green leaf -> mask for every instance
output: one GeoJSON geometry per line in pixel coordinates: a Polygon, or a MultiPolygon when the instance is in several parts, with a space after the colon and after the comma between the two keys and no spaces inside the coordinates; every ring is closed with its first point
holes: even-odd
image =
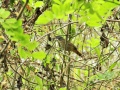
{"type": "Polygon", "coordinates": [[[111,71],[117,64],[117,62],[114,62],[109,68],[108,70],[111,71]]]}
{"type": "Polygon", "coordinates": [[[5,30],[6,33],[10,39],[13,39],[11,38],[15,36],[15,32],[14,34],[12,29],[7,29],[9,30],[5,30]]]}
{"type": "Polygon", "coordinates": [[[89,74],[88,70],[83,70],[85,76],[88,76],[88,72],[89,74]]]}
{"type": "Polygon", "coordinates": [[[1,8],[0,11],[0,17],[4,19],[6,19],[10,14],[10,12],[9,11],[5,11],[5,9],[1,8]]]}
{"type": "Polygon", "coordinates": [[[55,19],[59,19],[63,18],[65,13],[64,14],[64,10],[62,10],[62,5],[53,4],[52,7],[52,12],[53,12],[55,16],[53,16],[57,18],[55,19]]]}
{"type": "MultiPolygon", "coordinates": [[[[12,18],[8,19],[5,19],[7,20],[3,23],[2,24],[5,29],[20,29],[18,28],[22,27],[22,21],[20,20],[16,21],[16,19],[12,18]]],[[[22,31],[23,31],[23,30],[22,29],[22,31]]]]}
{"type": "Polygon", "coordinates": [[[10,15],[10,12],[8,11],[6,11],[0,16],[5,19],[9,17],[8,16],[10,15]]]}
{"type": "Polygon", "coordinates": [[[0,38],[0,42],[1,44],[4,40],[1,36],[0,38]]]}
{"type": "Polygon", "coordinates": [[[97,77],[97,75],[93,75],[91,76],[90,76],[89,80],[92,81],[94,81],[97,77]]]}
{"type": "Polygon", "coordinates": [[[38,84],[35,88],[35,90],[43,90],[38,84]]]}
{"type": "Polygon", "coordinates": [[[72,5],[71,7],[71,2],[73,1],[70,0],[65,0],[64,4],[60,7],[62,7],[62,12],[65,14],[70,14],[74,12],[72,5]]]}
{"type": "Polygon", "coordinates": [[[29,3],[32,4],[33,4],[33,0],[29,0],[29,3]]]}
{"type": "Polygon", "coordinates": [[[38,52],[33,52],[32,57],[33,55],[33,58],[42,60],[46,57],[46,53],[42,51],[38,52]]]}
{"type": "Polygon", "coordinates": [[[100,56],[100,52],[101,54],[100,49],[101,48],[96,47],[94,51],[95,51],[95,52],[98,56],[99,58],[100,56]]]}
{"type": "Polygon", "coordinates": [[[0,11],[0,18],[1,16],[2,15],[3,15],[5,11],[5,9],[1,8],[0,11]]]}
{"type": "Polygon", "coordinates": [[[10,29],[10,28],[9,24],[5,23],[1,23],[4,29],[10,29]]]}
{"type": "Polygon", "coordinates": [[[22,20],[18,19],[20,20],[16,20],[18,21],[15,23],[17,26],[22,26],[22,20]]]}
{"type": "Polygon", "coordinates": [[[75,28],[71,28],[71,36],[74,36],[76,32],[75,28]]]}
{"type": "Polygon", "coordinates": [[[82,0],[77,1],[79,0],[75,0],[75,2],[73,4],[73,9],[75,10],[80,9],[78,8],[82,5],[81,4],[85,3],[83,1],[79,3],[79,1],[80,1],[82,0]]]}
{"type": "Polygon", "coordinates": [[[10,23],[15,23],[17,20],[14,18],[9,18],[11,19],[6,19],[6,21],[5,22],[9,24],[10,23]]]}
{"type": "Polygon", "coordinates": [[[14,23],[13,24],[9,24],[9,27],[12,29],[19,29],[19,26],[14,23]]]}
{"type": "Polygon", "coordinates": [[[31,51],[33,50],[37,47],[39,43],[34,41],[33,42],[27,43],[26,48],[31,51]]]}
{"type": "MultiPolygon", "coordinates": [[[[26,47],[27,43],[31,42],[30,41],[30,36],[29,35],[17,32],[14,32],[13,36],[11,38],[12,41],[17,41],[18,43],[18,40],[21,45],[22,46],[26,47]]],[[[12,32],[11,31],[11,33],[12,33],[12,32]]]]}
{"type": "MultiPolygon", "coordinates": [[[[15,30],[14,28],[14,32],[16,32],[18,34],[23,34],[23,28],[19,26],[16,28],[14,26],[15,30]]],[[[12,27],[12,28],[13,28],[13,27],[12,27]]]]}
{"type": "Polygon", "coordinates": [[[96,38],[90,38],[92,39],[88,40],[87,41],[90,47],[91,46],[93,48],[97,47],[100,43],[100,40],[96,38]]]}
{"type": "Polygon", "coordinates": [[[59,1],[61,0],[52,0],[57,4],[63,4],[59,1]]]}
{"type": "MultiPolygon", "coordinates": [[[[11,28],[17,29],[21,28],[22,28],[22,20],[17,20],[15,23],[11,24],[11,28]]],[[[17,31],[18,31],[19,30],[17,30],[17,31]]],[[[23,31],[23,30],[22,29],[22,31],[23,31]]]]}
{"type": "Polygon", "coordinates": [[[66,87],[62,87],[64,88],[60,88],[59,90],[67,90],[66,87]]]}
{"type": "Polygon", "coordinates": [[[80,16],[80,20],[78,21],[82,22],[86,22],[87,24],[88,25],[92,27],[96,26],[97,27],[103,26],[102,25],[111,14],[111,10],[116,7],[120,5],[120,3],[112,1],[98,0],[95,1],[95,0],[92,1],[87,3],[84,3],[81,7],[81,11],[79,12],[81,17],[80,16]]]}
{"type": "Polygon", "coordinates": [[[44,5],[43,1],[38,1],[35,3],[35,7],[40,7],[44,5]]]}
{"type": "Polygon", "coordinates": [[[78,75],[82,74],[81,73],[81,70],[79,69],[74,69],[74,73],[75,72],[74,74],[73,72],[74,78],[79,79],[78,75]]]}
{"type": "MultiPolygon", "coordinates": [[[[11,25],[12,28],[16,28],[19,29],[20,28],[21,30],[22,26],[22,20],[17,20],[17,22],[11,25]]],[[[22,31],[23,33],[23,28],[20,32],[22,31]]],[[[18,31],[18,30],[17,29],[17,31],[18,31]]]]}
{"type": "Polygon", "coordinates": [[[47,21],[51,21],[54,17],[53,13],[50,11],[47,11],[44,13],[45,17],[49,20],[47,21]]]}
{"type": "Polygon", "coordinates": [[[4,21],[4,19],[0,19],[0,23],[3,23],[4,21]]]}
{"type": "Polygon", "coordinates": [[[41,89],[42,90],[43,86],[43,83],[41,78],[37,76],[35,76],[35,80],[38,84],[41,89]]]}
{"type": "Polygon", "coordinates": [[[40,15],[42,16],[39,16],[38,20],[37,18],[36,24],[46,24],[50,22],[51,20],[49,18],[49,21],[45,15],[40,15]]]}
{"type": "Polygon", "coordinates": [[[16,34],[17,37],[15,38],[19,38],[18,39],[22,46],[26,46],[28,42],[29,44],[30,40],[30,36],[26,34],[22,34],[17,36],[16,34]]]}
{"type": "Polygon", "coordinates": [[[93,49],[93,53],[94,51],[98,56],[99,58],[100,54],[100,48],[98,47],[100,43],[100,39],[96,38],[93,38],[93,37],[89,40],[86,41],[88,42],[87,46],[89,46],[93,49]]]}
{"type": "Polygon", "coordinates": [[[24,51],[24,47],[23,49],[20,45],[18,48],[18,52],[20,56],[20,57],[25,59],[31,56],[31,53],[25,50],[24,51]]]}
{"type": "Polygon", "coordinates": [[[107,71],[103,73],[98,73],[97,76],[99,77],[96,77],[100,80],[108,80],[113,79],[115,75],[114,76],[114,72],[108,71],[107,71]]]}
{"type": "Polygon", "coordinates": [[[55,15],[57,15],[60,10],[60,5],[54,4],[52,6],[52,10],[55,15]]]}

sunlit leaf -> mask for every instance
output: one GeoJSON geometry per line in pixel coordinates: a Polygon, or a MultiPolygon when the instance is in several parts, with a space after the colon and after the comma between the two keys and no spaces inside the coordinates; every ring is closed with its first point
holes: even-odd
{"type": "Polygon", "coordinates": [[[16,21],[16,19],[14,18],[9,18],[11,19],[6,19],[6,21],[4,22],[9,23],[15,23],[16,21]]]}
{"type": "Polygon", "coordinates": [[[2,26],[6,29],[10,29],[10,28],[9,24],[5,23],[2,23],[2,26]]]}
{"type": "Polygon", "coordinates": [[[10,14],[10,12],[5,10],[6,9],[1,8],[0,11],[0,17],[3,17],[1,18],[6,19],[10,14]]]}
{"type": "Polygon", "coordinates": [[[41,78],[37,76],[35,76],[35,80],[38,84],[41,89],[39,90],[42,90],[43,86],[43,83],[41,78]]]}
{"type": "Polygon", "coordinates": [[[62,87],[64,88],[60,88],[59,90],[67,90],[66,87],[62,87]]]}
{"type": "Polygon", "coordinates": [[[82,22],[86,22],[87,24],[88,25],[92,27],[96,26],[97,27],[103,26],[102,25],[111,14],[111,10],[116,7],[120,5],[120,3],[119,2],[109,1],[99,0],[95,0],[97,1],[91,1],[89,4],[89,2],[82,5],[81,10],[79,13],[81,14],[79,15],[83,17],[81,17],[80,18],[80,23],[82,19],[82,21],[82,22]],[[85,18],[83,19],[81,18],[85,18]]]}
{"type": "Polygon", "coordinates": [[[46,24],[50,22],[50,20],[49,20],[43,15],[42,15],[37,19],[36,24],[46,24]]]}
{"type": "Polygon", "coordinates": [[[40,7],[44,5],[43,1],[38,1],[35,3],[35,7],[40,7]]]}
{"type": "Polygon", "coordinates": [[[52,11],[56,19],[60,19],[63,18],[65,13],[64,14],[64,10],[62,10],[62,5],[53,4],[52,7],[52,11]]]}
{"type": "Polygon", "coordinates": [[[26,48],[31,51],[35,49],[38,45],[39,43],[34,41],[26,44],[26,48]]]}
{"type": "Polygon", "coordinates": [[[60,0],[52,0],[57,4],[62,4],[60,0]]]}
{"type": "Polygon", "coordinates": [[[3,23],[4,21],[4,19],[0,19],[0,23],[3,23]]]}
{"type": "Polygon", "coordinates": [[[103,73],[98,73],[97,76],[99,77],[96,77],[100,80],[108,80],[113,79],[115,75],[114,76],[114,72],[108,71],[107,71],[103,73]]]}
{"type": "Polygon", "coordinates": [[[4,14],[1,15],[1,17],[5,19],[9,17],[8,16],[10,15],[10,12],[9,11],[5,11],[4,14]]]}
{"type": "Polygon", "coordinates": [[[54,14],[50,11],[46,11],[44,14],[46,18],[50,21],[54,18],[54,14]]]}
{"type": "Polygon", "coordinates": [[[98,46],[100,44],[100,40],[95,38],[91,38],[90,40],[87,40],[88,44],[92,47],[93,47],[93,48],[98,46]]]}
{"type": "Polygon", "coordinates": [[[13,41],[15,39],[19,41],[19,44],[20,42],[22,46],[26,46],[26,44],[30,42],[30,36],[26,34],[20,33],[15,33],[17,34],[13,37],[13,41]]]}
{"type": "Polygon", "coordinates": [[[46,54],[46,53],[41,51],[39,52],[33,52],[32,56],[36,59],[44,60],[43,59],[45,58],[46,54]]]}
{"type": "Polygon", "coordinates": [[[114,63],[110,65],[109,70],[110,72],[117,64],[117,62],[114,62],[114,63]]]}
{"type": "Polygon", "coordinates": [[[18,48],[18,52],[20,56],[20,57],[25,59],[31,56],[31,53],[29,51],[23,50],[25,49],[19,46],[18,48]]]}
{"type": "Polygon", "coordinates": [[[16,21],[18,22],[14,23],[18,26],[22,26],[22,20],[20,19],[16,21]]]}

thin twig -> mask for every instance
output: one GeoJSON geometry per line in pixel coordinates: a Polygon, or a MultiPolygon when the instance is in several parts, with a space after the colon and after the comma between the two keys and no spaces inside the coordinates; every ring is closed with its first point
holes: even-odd
{"type": "Polygon", "coordinates": [[[7,48],[10,42],[10,40],[8,40],[8,41],[2,50],[1,50],[0,55],[1,57],[3,53],[7,48]]]}
{"type": "MultiPolygon", "coordinates": [[[[65,45],[65,52],[67,47],[68,47],[68,44],[67,43],[70,42],[70,39],[71,39],[71,24],[68,25],[68,29],[67,28],[66,45],[65,45]],[[67,46],[67,47],[66,46],[67,46]]],[[[68,65],[68,70],[67,71],[68,73],[67,73],[67,90],[70,90],[69,84],[70,85],[69,78],[70,78],[70,66],[68,65]]],[[[72,15],[71,14],[69,14],[69,17],[68,17],[69,19],[68,19],[68,23],[71,23],[72,15]]],[[[68,62],[70,62],[70,58],[68,59],[68,62]]],[[[70,51],[69,51],[69,55],[70,55],[70,51]]]]}
{"type": "Polygon", "coordinates": [[[20,19],[21,16],[25,8],[29,1],[30,0],[26,0],[26,1],[22,9],[21,9],[17,18],[17,20],[20,19]]]}
{"type": "MultiPolygon", "coordinates": [[[[22,78],[30,83],[38,85],[37,84],[37,83],[32,82],[25,78],[19,73],[10,65],[10,66],[14,72],[15,72],[22,77],[22,78]]],[[[9,64],[10,64],[9,60],[7,60],[9,64]]]]}
{"type": "Polygon", "coordinates": [[[120,20],[116,20],[108,19],[105,21],[112,22],[120,22],[120,20]]]}
{"type": "Polygon", "coordinates": [[[54,30],[44,35],[37,40],[38,42],[40,40],[49,34],[51,34],[67,26],[70,24],[79,23],[77,22],[71,22],[67,24],[54,30]]]}

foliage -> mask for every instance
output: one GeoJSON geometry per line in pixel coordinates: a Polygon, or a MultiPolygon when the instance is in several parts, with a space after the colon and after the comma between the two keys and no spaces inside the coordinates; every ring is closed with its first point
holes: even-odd
{"type": "Polygon", "coordinates": [[[0,66],[3,70],[0,71],[1,75],[0,78],[1,84],[0,89],[6,90],[9,88],[13,90],[17,87],[17,88],[21,89],[46,90],[69,90],[100,89],[102,90],[120,88],[118,85],[120,82],[115,79],[119,79],[119,53],[120,49],[119,45],[120,17],[120,2],[117,0],[5,0],[0,2],[1,7],[0,10],[0,47],[1,51],[0,53],[1,59],[0,66]],[[67,45],[68,41],[74,44],[78,50],[82,53],[82,57],[77,56],[74,52],[64,51],[68,49],[59,47],[61,46],[58,40],[54,37],[59,35],[66,39],[64,44],[67,45]],[[113,85],[112,87],[108,87],[107,82],[111,82],[113,85]]]}

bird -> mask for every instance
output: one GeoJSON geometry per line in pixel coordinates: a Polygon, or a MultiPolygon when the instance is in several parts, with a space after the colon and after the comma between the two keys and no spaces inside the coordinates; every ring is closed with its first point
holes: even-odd
{"type": "Polygon", "coordinates": [[[67,51],[71,51],[77,54],[78,56],[83,57],[83,55],[78,51],[76,46],[70,42],[68,40],[67,44],[66,41],[63,37],[59,36],[56,36],[56,38],[60,44],[61,47],[67,51]],[[65,44],[66,44],[67,45],[65,45],[65,44]],[[66,49],[65,47],[66,46],[66,49]]]}

